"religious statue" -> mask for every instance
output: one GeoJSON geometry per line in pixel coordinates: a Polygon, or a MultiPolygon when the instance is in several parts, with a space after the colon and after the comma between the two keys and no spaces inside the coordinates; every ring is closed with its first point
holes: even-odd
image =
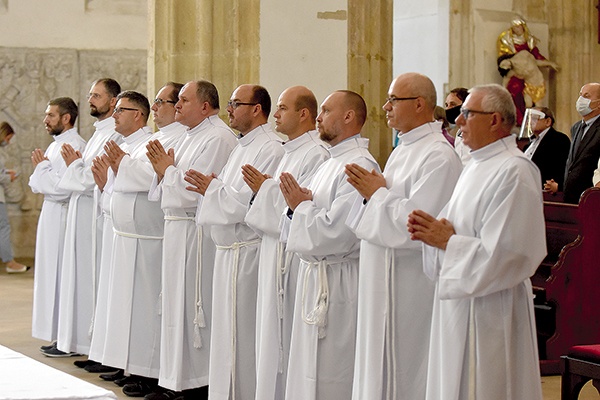
{"type": "Polygon", "coordinates": [[[530,33],[525,21],[521,18],[515,18],[511,24],[511,28],[501,33],[497,39],[498,62],[498,69],[503,78],[503,84],[511,94],[517,110],[517,126],[521,126],[526,108],[532,107],[545,96],[546,91],[544,79],[539,67],[549,67],[558,71],[558,65],[546,59],[539,51],[536,44],[540,41],[530,33]]]}

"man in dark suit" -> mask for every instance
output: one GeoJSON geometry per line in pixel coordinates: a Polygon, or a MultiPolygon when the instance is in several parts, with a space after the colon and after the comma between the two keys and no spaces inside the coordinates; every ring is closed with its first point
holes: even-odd
{"type": "MultiPolygon", "coordinates": [[[[563,189],[565,202],[577,204],[583,191],[592,186],[592,180],[600,155],[600,100],[600,83],[588,83],[581,88],[579,97],[576,103],[577,110],[583,119],[574,124],[571,130],[572,142],[565,170],[563,189]]],[[[552,180],[546,182],[544,188],[553,192],[559,190],[557,182],[552,180]]]]}
{"type": "Polygon", "coordinates": [[[562,188],[565,168],[571,144],[570,139],[564,133],[556,131],[553,127],[555,120],[553,113],[548,107],[535,107],[532,111],[532,115],[537,116],[537,121],[533,124],[532,129],[534,136],[524,150],[526,156],[532,160],[538,167],[541,174],[541,184],[551,179],[557,182],[559,188],[562,188]]]}

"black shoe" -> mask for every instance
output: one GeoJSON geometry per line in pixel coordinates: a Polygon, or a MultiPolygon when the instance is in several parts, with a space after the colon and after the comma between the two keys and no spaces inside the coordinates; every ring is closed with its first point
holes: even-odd
{"type": "Polygon", "coordinates": [[[185,390],[181,393],[183,394],[185,399],[196,400],[208,400],[208,385],[202,387],[191,389],[185,390]]]}
{"type": "Polygon", "coordinates": [[[143,400],[184,400],[185,398],[182,392],[177,392],[160,387],[158,387],[155,391],[145,396],[143,400]]]}
{"type": "Polygon", "coordinates": [[[129,383],[123,386],[122,390],[125,395],[132,397],[143,397],[153,392],[158,386],[158,380],[156,379],[143,378],[139,382],[129,383]]]}
{"type": "Polygon", "coordinates": [[[124,370],[120,369],[113,373],[102,374],[98,376],[105,381],[114,381],[118,379],[120,379],[124,377],[124,370]]]}
{"type": "Polygon", "coordinates": [[[80,360],[74,361],[74,365],[80,368],[84,368],[90,365],[99,364],[98,362],[87,359],[88,360],[80,360]]]}
{"type": "Polygon", "coordinates": [[[85,366],[84,368],[87,372],[94,373],[107,373],[116,372],[117,368],[112,367],[104,365],[97,363],[97,364],[85,366]]]}
{"type": "Polygon", "coordinates": [[[43,352],[49,350],[53,348],[56,348],[57,344],[56,340],[49,345],[40,346],[40,351],[43,352]]]}
{"type": "Polygon", "coordinates": [[[131,383],[138,382],[140,377],[131,375],[129,376],[124,376],[123,378],[117,379],[113,382],[117,385],[121,387],[122,387],[127,384],[131,383]]]}
{"type": "Polygon", "coordinates": [[[47,350],[41,350],[41,351],[45,356],[53,358],[59,358],[76,356],[80,356],[80,354],[73,352],[69,352],[69,353],[58,350],[58,348],[54,347],[51,348],[47,350]]]}

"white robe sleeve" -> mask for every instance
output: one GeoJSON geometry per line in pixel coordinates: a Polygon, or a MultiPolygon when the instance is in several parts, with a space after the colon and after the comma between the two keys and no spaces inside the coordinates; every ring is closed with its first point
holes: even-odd
{"type": "Polygon", "coordinates": [[[421,243],[417,241],[412,241],[406,227],[409,213],[416,209],[420,209],[434,216],[438,214],[450,198],[461,171],[462,166],[456,158],[449,158],[445,152],[432,152],[424,161],[422,165],[418,170],[419,175],[410,178],[410,187],[407,194],[404,190],[400,191],[395,188],[379,188],[364,206],[363,212],[355,231],[358,238],[383,247],[389,248],[420,249],[421,243]]]}
{"type": "MultiPolygon", "coordinates": [[[[262,185],[255,197],[245,217],[245,222],[260,235],[264,233],[272,237],[279,237],[281,233],[280,225],[282,212],[285,212],[287,205],[279,187],[278,176],[273,179],[267,179],[262,185]]],[[[301,170],[297,173],[295,177],[301,186],[306,186],[318,168],[329,156],[328,152],[324,148],[318,147],[314,147],[301,162],[302,163],[301,170]]]]}
{"type": "MultiPolygon", "coordinates": [[[[162,194],[161,204],[163,209],[174,208],[193,208],[197,206],[199,194],[185,189],[189,185],[184,179],[186,170],[181,169],[176,166],[169,166],[166,171],[162,181],[158,184],[162,194]]],[[[207,175],[214,173],[219,174],[226,163],[232,148],[227,142],[217,137],[207,142],[204,148],[199,152],[197,157],[191,164],[189,169],[193,169],[207,175]]]]}
{"type": "MultiPolygon", "coordinates": [[[[359,196],[358,192],[347,181],[345,173],[341,171],[332,183],[334,188],[332,193],[333,199],[328,209],[317,207],[313,201],[305,201],[299,204],[294,211],[287,241],[287,250],[316,257],[323,257],[338,254],[346,254],[351,251],[357,240],[356,236],[346,224],[347,217],[353,204],[359,196]]],[[[365,158],[353,162],[369,170],[374,168],[379,170],[378,166],[365,158]]]]}
{"type": "Polygon", "coordinates": [[[125,155],[122,159],[116,176],[114,182],[114,186],[113,190],[119,192],[144,192],[149,191],[154,175],[154,171],[151,164],[145,156],[143,158],[135,159],[128,155],[125,155]]]}
{"type": "Polygon", "coordinates": [[[79,158],[71,163],[67,168],[58,186],[63,190],[74,192],[85,193],[91,195],[94,189],[95,183],[91,169],[91,165],[85,165],[83,159],[79,158]]]}
{"type": "Polygon", "coordinates": [[[50,161],[44,160],[36,166],[32,174],[29,179],[29,185],[33,193],[41,193],[46,197],[54,201],[65,201],[70,197],[71,192],[60,187],[59,188],[59,183],[66,169],[66,166],[63,161],[62,166],[54,167],[50,161]]]}
{"type": "Polygon", "coordinates": [[[152,181],[150,187],[148,195],[148,199],[149,201],[153,201],[155,202],[160,201],[162,194],[162,187],[158,179],[158,174],[154,173],[152,181]]]}
{"type": "Polygon", "coordinates": [[[518,164],[507,171],[495,193],[489,193],[485,204],[480,204],[483,209],[481,225],[481,229],[475,232],[458,232],[450,238],[444,255],[439,277],[438,291],[440,299],[457,299],[483,296],[513,287],[532,276],[546,254],[545,231],[542,196],[538,189],[538,177],[519,169],[518,164]]]}
{"type": "Polygon", "coordinates": [[[287,206],[281,193],[278,182],[271,178],[264,181],[254,199],[245,217],[245,221],[257,234],[261,235],[266,234],[275,237],[279,237],[279,223],[282,210],[287,206]]]}
{"type": "MultiPolygon", "coordinates": [[[[206,191],[203,201],[198,220],[202,225],[226,225],[239,223],[243,223],[247,212],[252,193],[251,189],[242,180],[243,183],[239,189],[225,183],[219,179],[213,179],[206,191]]],[[[257,157],[253,162],[253,166],[262,173],[270,175],[274,174],[283,154],[280,142],[273,142],[267,144],[262,148],[257,157]]],[[[241,168],[238,174],[242,175],[241,168]]]]}

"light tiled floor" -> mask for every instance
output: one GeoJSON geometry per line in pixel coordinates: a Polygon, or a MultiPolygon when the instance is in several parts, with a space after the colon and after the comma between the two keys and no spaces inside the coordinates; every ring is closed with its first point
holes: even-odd
{"type": "MultiPolygon", "coordinates": [[[[0,344],[26,355],[34,359],[92,383],[113,391],[121,399],[128,398],[113,383],[101,381],[96,374],[91,374],[74,366],[72,361],[83,358],[66,358],[53,359],[43,356],[39,351],[39,347],[48,343],[31,338],[31,316],[33,281],[33,269],[24,274],[14,275],[7,275],[3,266],[0,262],[0,344]]],[[[544,400],[560,400],[560,376],[551,376],[549,377],[541,377],[544,400]]],[[[579,398],[581,400],[599,400],[600,396],[589,382],[584,388],[579,398]]],[[[18,260],[26,263],[31,266],[31,260],[18,260]]]]}

